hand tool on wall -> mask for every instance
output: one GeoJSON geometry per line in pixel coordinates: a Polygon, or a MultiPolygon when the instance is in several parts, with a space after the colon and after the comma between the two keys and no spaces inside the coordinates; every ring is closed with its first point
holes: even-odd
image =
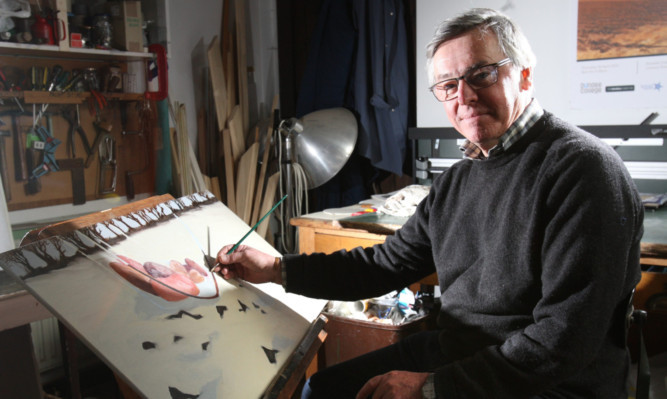
{"type": "Polygon", "coordinates": [[[41,69],[36,66],[32,66],[30,69],[30,82],[31,90],[35,91],[40,90],[39,83],[41,81],[40,77],[41,73],[41,69]]]}
{"type": "Polygon", "coordinates": [[[61,78],[62,77],[63,69],[60,65],[55,65],[52,69],[51,73],[48,80],[49,80],[48,85],[46,89],[48,92],[53,91],[61,78]]]}
{"type": "MultiPolygon", "coordinates": [[[[1,68],[0,69],[0,80],[4,89],[2,90],[11,91],[21,91],[23,86],[24,88],[26,83],[26,78],[24,73],[19,68],[11,66],[6,66],[1,68]]],[[[14,96],[13,98],[19,109],[23,111],[22,105],[17,96],[14,96]]]]}
{"type": "Polygon", "coordinates": [[[39,179],[32,175],[31,171],[43,162],[43,153],[44,143],[37,133],[33,125],[26,133],[25,155],[26,165],[29,172],[29,177],[24,186],[24,191],[26,195],[34,195],[41,191],[41,183],[39,179]]]}
{"type": "Polygon", "coordinates": [[[9,86],[7,82],[7,80],[1,68],[0,70],[0,89],[3,90],[9,90],[9,86]]]}
{"type": "Polygon", "coordinates": [[[82,72],[80,71],[73,71],[71,78],[67,81],[63,85],[62,91],[67,91],[76,89],[77,84],[82,81],[84,76],[82,72]]]}
{"type": "Polygon", "coordinates": [[[0,70],[0,80],[2,80],[6,91],[19,91],[23,90],[26,86],[26,78],[25,71],[18,67],[10,65],[4,65],[0,70]]]}
{"type": "Polygon", "coordinates": [[[141,139],[143,147],[143,168],[136,170],[126,170],[125,175],[125,190],[127,199],[131,200],[135,197],[135,192],[133,180],[133,176],[137,174],[143,173],[149,169],[149,152],[147,138],[148,131],[150,124],[149,120],[151,115],[148,101],[144,101],[140,115],[140,129],[136,131],[131,131],[127,130],[127,103],[121,103],[120,109],[122,128],[122,134],[125,139],[132,135],[135,135],[141,139]]]}
{"type": "Polygon", "coordinates": [[[89,110],[90,114],[99,118],[99,114],[108,104],[106,99],[103,94],[95,90],[90,89],[90,93],[91,95],[88,99],[89,110]]]}
{"type": "Polygon", "coordinates": [[[72,187],[73,205],[80,205],[86,203],[84,171],[84,165],[83,158],[66,158],[56,160],[61,171],[65,171],[69,170],[71,173],[71,181],[72,187]]]}
{"type": "Polygon", "coordinates": [[[55,157],[55,151],[57,146],[61,144],[61,141],[53,136],[47,129],[42,126],[36,126],[35,131],[44,144],[36,145],[40,142],[34,142],[35,148],[43,150],[42,161],[32,172],[32,177],[37,178],[42,176],[52,171],[58,171],[59,167],[55,157]]]}
{"type": "Polygon", "coordinates": [[[87,169],[92,163],[94,156],[98,150],[99,146],[103,139],[106,135],[111,134],[112,126],[110,123],[102,121],[92,122],[96,132],[96,136],[94,141],[91,147],[91,153],[87,157],[84,166],[87,169]]]}
{"type": "Polygon", "coordinates": [[[49,76],[49,71],[48,66],[46,66],[43,68],[43,72],[40,77],[41,78],[40,85],[40,90],[46,90],[49,76]]]}
{"type": "Polygon", "coordinates": [[[76,158],[74,134],[78,134],[83,146],[87,157],[93,151],[87,138],[86,133],[80,123],[79,107],[78,103],[75,107],[71,107],[62,110],[61,115],[68,123],[69,127],[66,146],[68,154],[71,158],[76,158]]]}
{"type": "Polygon", "coordinates": [[[99,195],[103,195],[115,193],[117,172],[116,151],[116,140],[110,135],[105,135],[99,145],[99,159],[100,163],[99,174],[99,182],[98,191],[99,195]]]}
{"type": "MultiPolygon", "coordinates": [[[[52,171],[56,171],[61,170],[55,157],[56,148],[60,145],[61,141],[54,137],[50,132],[51,128],[48,129],[40,125],[34,126],[28,135],[28,139],[26,146],[28,149],[26,160],[29,164],[39,163],[32,170],[30,177],[24,187],[26,195],[34,195],[41,191],[41,186],[39,178],[52,171]]],[[[51,119],[49,116],[49,126],[51,127],[51,119]]]]}
{"type": "Polygon", "coordinates": [[[20,116],[14,112],[11,116],[12,120],[13,138],[14,169],[15,173],[15,182],[22,182],[28,180],[28,171],[25,156],[26,150],[20,125],[20,116]]]}
{"type": "Polygon", "coordinates": [[[0,120],[0,172],[2,177],[2,181],[5,198],[6,202],[11,200],[11,192],[8,168],[6,157],[5,142],[4,137],[11,137],[11,132],[7,129],[3,128],[7,125],[0,120]]]}
{"type": "Polygon", "coordinates": [[[64,72],[60,74],[60,76],[56,82],[54,89],[54,91],[60,92],[64,91],[65,86],[69,81],[70,76],[70,72],[68,71],[64,71],[64,72]]]}

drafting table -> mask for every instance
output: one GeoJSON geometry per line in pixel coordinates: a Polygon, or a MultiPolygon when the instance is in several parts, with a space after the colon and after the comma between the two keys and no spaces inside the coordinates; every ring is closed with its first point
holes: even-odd
{"type": "MultiPolygon", "coordinates": [[[[304,303],[302,298],[281,297],[267,289],[241,282],[228,282],[208,275],[205,288],[217,285],[216,295],[204,292],[183,299],[165,300],[154,293],[144,292],[118,276],[107,264],[117,251],[139,258],[142,253],[176,258],[184,246],[189,248],[188,257],[201,258],[208,223],[215,252],[220,244],[235,242],[249,227],[208,193],[185,200],[162,196],[150,198],[106,211],[50,226],[27,234],[18,250],[25,258],[36,259],[32,252],[42,259],[53,255],[53,247],[60,247],[60,254],[67,253],[68,261],[44,272],[52,264],[34,260],[20,266],[10,263],[18,257],[14,250],[3,254],[3,266],[22,278],[28,289],[34,295],[136,392],[145,397],[177,397],[182,394],[197,394],[201,398],[240,395],[244,397],[290,397],[325,336],[323,329],[325,320],[316,316],[325,302],[319,300],[299,309],[296,303],[304,303]],[[85,256],[73,255],[65,244],[72,242],[70,232],[80,238],[82,233],[104,236],[104,250],[80,250],[85,256]],[[138,211],[149,225],[129,229],[138,211]],[[166,242],[155,250],[156,237],[166,242]]],[[[276,251],[258,236],[252,234],[246,242],[267,252],[276,251]]],[[[71,368],[71,381],[76,384],[76,369],[71,368]]]]}

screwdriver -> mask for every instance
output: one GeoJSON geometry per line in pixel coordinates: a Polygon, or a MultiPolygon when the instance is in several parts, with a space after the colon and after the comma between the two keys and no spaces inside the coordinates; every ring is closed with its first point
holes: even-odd
{"type": "Polygon", "coordinates": [[[41,77],[42,79],[40,83],[40,90],[45,90],[47,87],[48,78],[49,74],[49,70],[47,66],[45,66],[43,70],[43,74],[41,77]]]}
{"type": "Polygon", "coordinates": [[[48,87],[47,91],[52,91],[55,87],[60,77],[60,75],[63,71],[63,68],[59,65],[55,65],[52,69],[50,79],[50,83],[48,87]]]}

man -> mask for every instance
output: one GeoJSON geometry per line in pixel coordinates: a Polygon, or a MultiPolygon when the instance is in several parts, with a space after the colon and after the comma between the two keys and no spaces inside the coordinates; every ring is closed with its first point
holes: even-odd
{"type": "Polygon", "coordinates": [[[321,371],[311,378],[303,394],[310,397],[407,398],[616,398],[627,397],[625,380],[629,365],[624,339],[624,313],[631,293],[640,276],[639,255],[644,211],[635,187],[621,160],[608,145],[542,109],[532,97],[534,57],[526,38],[508,18],[493,10],[475,9],[441,24],[427,50],[429,76],[436,99],[442,101],[451,124],[465,137],[465,158],[436,178],[427,197],[406,224],[382,245],[331,254],[287,255],[281,261],[245,246],[228,257],[224,247],[218,255],[223,278],[241,277],[252,282],[281,282],[288,291],[314,297],[348,300],[375,296],[397,289],[437,271],[442,296],[438,323],[439,331],[419,333],[389,347],[321,371]]]}

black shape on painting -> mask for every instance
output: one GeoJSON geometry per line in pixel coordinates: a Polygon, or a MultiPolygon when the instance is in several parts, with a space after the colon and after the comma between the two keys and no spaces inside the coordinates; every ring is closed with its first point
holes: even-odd
{"type": "Polygon", "coordinates": [[[239,300],[237,300],[239,304],[242,307],[239,310],[239,312],[243,312],[245,313],[249,307],[239,300]]]}
{"type": "Polygon", "coordinates": [[[252,301],[252,305],[257,309],[261,308],[260,307],[260,306],[253,302],[252,301]]]}
{"type": "Polygon", "coordinates": [[[201,319],[203,316],[199,314],[195,315],[192,314],[186,311],[179,311],[177,314],[171,315],[166,318],[170,320],[180,318],[184,317],[182,316],[185,315],[189,316],[192,318],[196,320],[201,319]]]}
{"type": "Polygon", "coordinates": [[[210,341],[209,341],[202,343],[202,350],[206,351],[207,350],[209,345],[210,345],[210,341]]]}
{"type": "Polygon", "coordinates": [[[261,346],[265,353],[270,363],[273,364],[277,363],[276,357],[276,353],[280,352],[279,351],[274,349],[269,349],[263,346],[261,346]]]}
{"type": "Polygon", "coordinates": [[[182,392],[176,388],[172,387],[169,387],[169,392],[171,396],[172,399],[195,399],[199,397],[199,395],[187,394],[182,392]]]}
{"type": "Polygon", "coordinates": [[[216,310],[220,316],[221,320],[222,319],[225,311],[229,309],[225,306],[223,305],[221,306],[216,306],[216,310]]]}
{"type": "Polygon", "coordinates": [[[175,335],[173,338],[173,342],[175,343],[181,340],[182,339],[184,338],[181,336],[175,335]]]}
{"type": "Polygon", "coordinates": [[[157,347],[158,346],[154,343],[149,341],[144,341],[142,344],[143,349],[146,350],[153,349],[157,347]]]}

